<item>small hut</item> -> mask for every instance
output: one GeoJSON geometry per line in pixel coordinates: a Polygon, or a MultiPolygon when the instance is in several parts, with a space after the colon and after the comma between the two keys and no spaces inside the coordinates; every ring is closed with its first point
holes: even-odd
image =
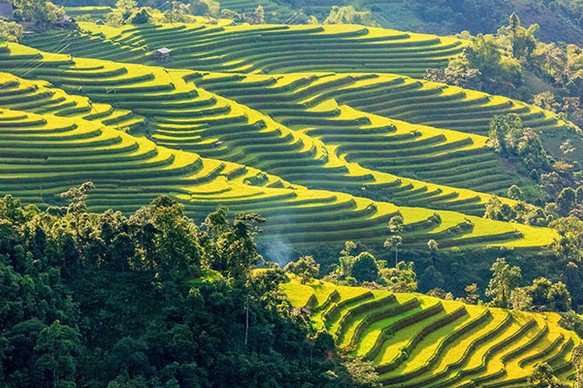
{"type": "Polygon", "coordinates": [[[170,53],[171,55],[172,50],[166,47],[164,47],[159,49],[155,50],[153,54],[154,58],[161,62],[164,62],[170,58],[170,53]]]}

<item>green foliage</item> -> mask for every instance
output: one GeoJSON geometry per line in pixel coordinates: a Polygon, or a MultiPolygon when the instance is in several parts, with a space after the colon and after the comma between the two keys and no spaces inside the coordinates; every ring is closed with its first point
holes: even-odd
{"type": "Polygon", "coordinates": [[[380,283],[393,292],[413,292],[417,290],[417,276],[414,269],[414,263],[401,261],[395,267],[383,268],[379,271],[380,283]]]}
{"type": "Polygon", "coordinates": [[[293,261],[287,264],[284,269],[285,271],[299,276],[302,284],[305,284],[317,277],[319,273],[320,269],[320,265],[316,263],[312,256],[304,256],[295,261],[293,261]]]}
{"type": "Polygon", "coordinates": [[[208,215],[203,224],[203,231],[201,242],[204,248],[204,260],[209,267],[220,272],[233,279],[246,279],[252,269],[263,261],[263,257],[258,254],[256,245],[253,236],[260,231],[258,225],[266,221],[256,213],[242,214],[237,214],[232,222],[228,220],[226,208],[222,207],[208,215]]]}
{"type": "Polygon", "coordinates": [[[133,0],[118,0],[110,13],[106,15],[106,20],[109,25],[117,26],[130,23],[132,18],[140,11],[137,1],[133,0]]]}
{"type": "Polygon", "coordinates": [[[535,169],[541,171],[548,171],[551,167],[551,158],[546,152],[540,139],[539,135],[529,128],[525,128],[520,117],[514,113],[502,116],[495,116],[490,123],[490,128],[488,134],[490,146],[503,157],[517,159],[529,170],[535,169]]]}
{"type": "Polygon", "coordinates": [[[516,13],[512,13],[509,18],[509,25],[498,30],[498,36],[507,38],[507,45],[511,52],[513,57],[519,60],[529,60],[532,56],[537,45],[537,39],[534,37],[539,28],[539,27],[536,23],[526,28],[522,26],[519,18],[516,13]]]}
{"type": "Polygon", "coordinates": [[[507,193],[507,197],[518,201],[524,201],[524,194],[520,188],[516,185],[512,185],[508,190],[507,193]]]}
{"type": "Polygon", "coordinates": [[[583,235],[583,221],[582,221],[575,217],[568,217],[555,220],[548,225],[559,233],[560,237],[553,246],[554,251],[559,257],[565,260],[573,260],[579,263],[583,258],[583,241],[581,238],[583,235]]]}
{"type": "Polygon", "coordinates": [[[498,258],[493,264],[491,268],[492,273],[492,277],[486,290],[486,295],[492,298],[490,305],[496,307],[509,308],[511,292],[516,288],[522,276],[521,271],[519,267],[509,265],[504,258],[498,258]]]}
{"type": "Polygon", "coordinates": [[[503,203],[500,199],[496,197],[492,197],[487,203],[484,217],[495,220],[503,221],[507,221],[514,220],[517,215],[516,211],[507,203],[503,203]]]}
{"type": "Polygon", "coordinates": [[[356,256],[352,265],[351,276],[355,278],[359,283],[368,282],[373,282],[377,280],[379,274],[379,270],[374,256],[368,252],[363,252],[356,256]]]}
{"type": "Polygon", "coordinates": [[[12,42],[16,42],[23,36],[24,29],[21,25],[15,22],[5,21],[0,18],[0,42],[7,41],[12,42]]]}
{"type": "Polygon", "coordinates": [[[442,289],[446,286],[445,281],[443,274],[439,271],[432,264],[425,269],[421,275],[419,279],[419,288],[421,292],[426,292],[432,289],[440,288],[442,289]]]}
{"type": "Polygon", "coordinates": [[[147,10],[144,8],[142,8],[134,15],[128,20],[129,24],[139,25],[140,24],[147,24],[151,22],[151,17],[147,10]]]}
{"type": "Polygon", "coordinates": [[[365,361],[362,359],[357,358],[351,361],[350,361],[345,364],[348,372],[352,377],[354,382],[354,387],[363,388],[377,388],[382,386],[378,380],[378,374],[376,371],[373,363],[369,361],[365,361]]]}
{"type": "Polygon", "coordinates": [[[528,380],[529,384],[533,387],[558,388],[567,388],[569,385],[562,384],[557,377],[553,374],[553,369],[547,362],[543,362],[536,365],[532,374],[528,380]]]}
{"type": "Polygon", "coordinates": [[[511,291],[510,300],[511,305],[514,310],[531,311],[533,307],[532,304],[532,297],[527,288],[517,288],[511,291]]]}
{"type": "Polygon", "coordinates": [[[366,11],[358,11],[352,6],[333,6],[327,18],[323,22],[323,24],[358,24],[372,26],[376,26],[377,24],[373,19],[371,13],[366,11]]]}
{"type": "Polygon", "coordinates": [[[238,215],[232,220],[223,208],[210,215],[200,228],[184,215],[181,205],[163,196],[129,217],[113,211],[97,214],[83,211],[82,206],[68,212],[43,212],[33,207],[23,207],[17,199],[7,196],[0,200],[0,350],[0,385],[7,387],[136,386],[277,386],[318,386],[324,373],[328,375],[330,386],[351,387],[351,376],[336,359],[329,359],[331,338],[322,335],[312,339],[304,321],[291,313],[291,307],[278,288],[287,279],[282,270],[272,269],[249,273],[258,256],[252,238],[254,223],[261,220],[257,215],[238,215]],[[193,281],[213,267],[221,267],[222,276],[214,276],[213,281],[193,281]]]}
{"type": "Polygon", "coordinates": [[[70,202],[69,206],[67,208],[67,213],[81,213],[87,211],[87,201],[89,192],[95,188],[94,184],[91,182],[87,182],[76,188],[72,188],[65,192],[61,194],[61,198],[62,198],[70,202]]]}
{"type": "Polygon", "coordinates": [[[37,373],[46,381],[52,381],[54,387],[74,386],[77,368],[77,363],[83,351],[80,341],[80,336],[77,330],[62,324],[57,320],[50,325],[46,327],[40,332],[35,346],[33,350],[37,357],[34,367],[37,373]]]}
{"type": "Polygon", "coordinates": [[[64,14],[62,8],[55,6],[53,3],[46,0],[12,0],[13,4],[18,8],[15,12],[15,18],[31,22],[40,28],[46,28],[50,22],[58,21],[64,14]]]}
{"type": "Polygon", "coordinates": [[[438,82],[470,89],[482,89],[482,84],[480,78],[481,75],[480,70],[471,67],[464,55],[450,60],[447,67],[443,68],[428,69],[424,79],[434,82],[438,82]]]}
{"type": "Polygon", "coordinates": [[[177,0],[170,1],[170,7],[165,11],[163,13],[167,21],[171,23],[176,22],[181,23],[185,23],[191,21],[190,14],[191,16],[191,4],[186,4],[181,2],[177,0]]]}
{"type": "Polygon", "coordinates": [[[573,210],[577,205],[577,198],[575,190],[569,187],[562,190],[557,198],[557,204],[560,216],[567,216],[571,210],[573,210]]]}
{"type": "Polygon", "coordinates": [[[461,301],[468,304],[478,304],[480,301],[479,289],[476,283],[473,283],[467,286],[466,286],[464,290],[466,294],[462,299],[461,297],[461,301]]]}
{"type": "Polygon", "coordinates": [[[216,1],[212,0],[193,0],[191,3],[191,8],[194,15],[215,17],[219,17],[220,10],[220,3],[216,1]]]}

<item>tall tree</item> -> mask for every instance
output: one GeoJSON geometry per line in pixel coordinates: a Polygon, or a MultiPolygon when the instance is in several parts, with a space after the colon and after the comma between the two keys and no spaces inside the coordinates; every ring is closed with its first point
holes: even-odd
{"type": "Polygon", "coordinates": [[[377,280],[378,274],[379,269],[374,256],[368,252],[362,252],[355,258],[351,273],[354,278],[360,283],[365,282],[371,282],[377,280]]]}
{"type": "Polygon", "coordinates": [[[505,258],[498,258],[491,267],[492,277],[486,290],[486,295],[492,298],[490,305],[495,307],[510,308],[510,296],[513,289],[515,289],[522,276],[520,268],[515,266],[511,266],[507,263],[505,258]]]}
{"type": "Polygon", "coordinates": [[[300,277],[300,283],[305,284],[314,279],[318,274],[320,269],[320,265],[316,262],[312,256],[304,256],[295,261],[293,261],[287,264],[284,269],[286,272],[290,272],[300,277]]]}
{"type": "Polygon", "coordinates": [[[35,363],[35,368],[39,374],[40,381],[47,380],[53,382],[52,387],[70,386],[75,381],[78,359],[82,352],[80,341],[80,336],[77,330],[62,324],[58,321],[56,321],[41,331],[34,350],[38,357],[35,363]]]}

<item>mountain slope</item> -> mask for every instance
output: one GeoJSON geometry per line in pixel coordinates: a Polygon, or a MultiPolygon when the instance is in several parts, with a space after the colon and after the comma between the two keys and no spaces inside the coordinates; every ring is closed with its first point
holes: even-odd
{"type": "Polygon", "coordinates": [[[309,317],[314,325],[331,333],[337,345],[354,357],[361,357],[374,363],[383,385],[393,387],[513,387],[524,386],[537,363],[548,362],[561,380],[567,381],[575,372],[571,360],[571,350],[581,342],[576,334],[559,327],[560,316],[555,313],[536,314],[470,305],[455,301],[447,301],[418,294],[403,294],[380,290],[341,286],[319,281],[303,285],[296,280],[281,286],[296,307],[307,307],[311,313],[309,317]]]}

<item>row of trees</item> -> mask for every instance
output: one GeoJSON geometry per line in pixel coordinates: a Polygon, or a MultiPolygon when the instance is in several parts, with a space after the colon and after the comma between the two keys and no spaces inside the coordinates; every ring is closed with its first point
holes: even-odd
{"type": "MultiPolygon", "coordinates": [[[[517,266],[512,266],[508,264],[505,258],[498,258],[491,266],[492,275],[485,292],[485,296],[490,298],[487,304],[494,307],[527,311],[552,311],[565,313],[572,311],[572,299],[566,285],[561,281],[553,282],[543,277],[536,278],[531,284],[520,287],[522,279],[521,269],[517,266]]],[[[338,265],[328,274],[324,274],[323,280],[343,285],[358,285],[373,288],[381,288],[396,292],[413,292],[417,290],[417,276],[412,262],[400,262],[394,267],[388,268],[385,261],[376,259],[372,254],[364,250],[352,241],[347,241],[338,261],[338,265]]],[[[287,264],[284,270],[299,277],[302,283],[308,283],[317,278],[320,272],[320,265],[309,255],[287,264]]],[[[422,282],[424,288],[429,289],[426,294],[450,300],[455,299],[452,294],[441,288],[444,283],[440,282],[435,267],[430,267],[424,272],[422,282]]],[[[465,295],[457,299],[466,303],[473,304],[483,303],[476,283],[465,286],[465,295]]]]}
{"type": "Polygon", "coordinates": [[[118,0],[112,10],[106,17],[106,22],[111,25],[117,26],[125,24],[134,24],[155,23],[194,22],[194,16],[205,16],[212,20],[220,18],[232,19],[236,22],[255,24],[264,24],[266,16],[263,8],[260,4],[252,11],[240,13],[221,7],[219,2],[212,0],[194,0],[185,2],[176,0],[167,1],[157,5],[157,8],[149,7],[140,7],[137,1],[133,0],[118,0]]]}

